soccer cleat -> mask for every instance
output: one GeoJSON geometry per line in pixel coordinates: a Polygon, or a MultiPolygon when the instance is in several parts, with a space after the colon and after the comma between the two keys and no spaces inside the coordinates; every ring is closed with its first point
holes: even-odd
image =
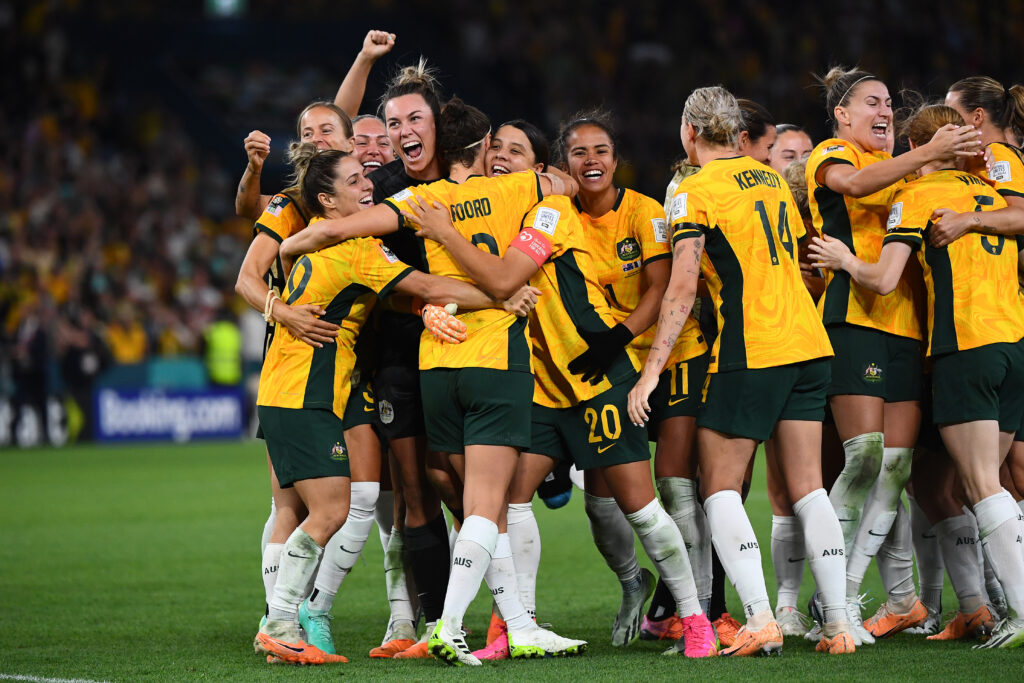
{"type": "Polygon", "coordinates": [[[664,640],[678,641],[682,636],[683,631],[682,620],[674,614],[664,619],[655,621],[650,619],[645,615],[641,623],[640,632],[640,639],[649,641],[664,640]]]}
{"type": "Polygon", "coordinates": [[[307,642],[328,654],[336,654],[330,623],[332,619],[329,612],[310,610],[308,599],[301,604],[298,614],[299,625],[305,631],[307,642]]]}
{"type": "Polygon", "coordinates": [[[549,630],[534,626],[534,628],[515,633],[509,632],[508,637],[510,655],[512,659],[555,657],[569,656],[581,654],[586,651],[588,645],[586,641],[565,638],[549,630]]]}
{"type": "Polygon", "coordinates": [[[457,666],[467,665],[472,666],[480,666],[481,662],[470,651],[464,639],[465,634],[461,629],[455,634],[449,633],[445,626],[444,621],[439,619],[429,638],[428,647],[430,654],[450,665],[457,666]]]}
{"type": "Polygon", "coordinates": [[[394,658],[417,644],[416,640],[412,639],[396,639],[385,642],[380,646],[372,649],[369,653],[369,658],[394,658]]]}
{"type": "MultiPolygon", "coordinates": [[[[260,648],[258,638],[254,637],[253,645],[255,654],[262,654],[263,650],[260,648]]],[[[267,617],[265,614],[261,619],[259,625],[258,631],[263,631],[267,621],[267,617]]]]}
{"type": "Polygon", "coordinates": [[[429,642],[425,640],[413,644],[404,650],[393,655],[392,659],[429,659],[433,656],[429,650],[429,642]]]}
{"type": "Polygon", "coordinates": [[[612,635],[612,645],[616,647],[624,647],[629,645],[639,637],[640,626],[643,615],[644,605],[653,593],[656,585],[653,575],[647,568],[641,568],[639,579],[641,585],[637,591],[623,592],[622,602],[613,624],[612,635]]]}
{"type": "Polygon", "coordinates": [[[1024,643],[1024,620],[1017,618],[1006,618],[999,622],[988,641],[974,646],[974,649],[991,648],[996,648],[1009,649],[1019,647],[1024,643]]]}
{"type": "Polygon", "coordinates": [[[991,633],[995,625],[995,619],[988,605],[983,605],[969,615],[958,611],[952,620],[948,622],[941,632],[928,636],[927,640],[965,640],[976,636],[985,636],[991,633]]]}
{"type": "Polygon", "coordinates": [[[875,614],[864,622],[864,628],[877,638],[885,638],[893,635],[908,628],[916,626],[924,622],[928,615],[928,611],[920,600],[916,600],[910,611],[904,615],[893,612],[888,601],[883,602],[875,614]]]}
{"type": "Polygon", "coordinates": [[[733,656],[746,657],[762,655],[773,655],[780,654],[783,643],[783,637],[777,622],[773,619],[764,627],[756,631],[752,631],[746,626],[741,627],[734,637],[733,645],[721,651],[720,656],[733,656]]]}
{"type": "Polygon", "coordinates": [[[828,637],[823,634],[815,649],[819,652],[831,654],[851,654],[855,652],[856,648],[853,637],[849,632],[842,631],[834,636],[828,637]]]}
{"type": "Polygon", "coordinates": [[[803,636],[812,625],[811,619],[793,607],[783,607],[776,610],[775,617],[783,636],[803,636]]]}
{"type": "Polygon", "coordinates": [[[718,640],[722,647],[727,648],[732,646],[738,633],[742,627],[737,620],[731,617],[728,612],[724,612],[720,617],[712,623],[717,634],[718,640]]]}
{"type": "Polygon", "coordinates": [[[489,661],[510,659],[510,650],[507,632],[503,631],[493,640],[487,644],[485,648],[472,652],[473,656],[482,661],[487,660],[489,661]]]}
{"type": "Polygon", "coordinates": [[[812,627],[803,635],[804,639],[816,643],[820,640],[823,635],[823,630],[820,624],[814,623],[812,627]]]}
{"type": "Polygon", "coordinates": [[[492,612],[486,638],[486,644],[489,645],[496,639],[503,634],[507,634],[507,627],[503,619],[496,614],[492,612]]]}
{"type": "Polygon", "coordinates": [[[861,608],[864,603],[865,595],[861,595],[854,598],[847,598],[846,610],[848,619],[856,647],[866,644],[874,644],[875,640],[873,635],[864,627],[864,622],[861,612],[861,608]]]}
{"type": "Polygon", "coordinates": [[[683,654],[689,658],[697,658],[712,657],[718,655],[718,651],[714,629],[704,613],[698,613],[680,620],[680,628],[683,636],[671,647],[661,654],[669,656],[683,654]]]}
{"type": "Polygon", "coordinates": [[[928,612],[928,617],[919,625],[905,629],[905,633],[930,636],[939,633],[942,629],[941,608],[936,610],[926,605],[928,612]]]}
{"type": "MultiPolygon", "coordinates": [[[[311,665],[319,665],[333,663],[343,663],[348,661],[344,656],[326,653],[313,646],[299,639],[288,641],[261,631],[256,636],[260,649],[268,655],[268,662],[272,662],[272,658],[276,658],[292,664],[311,665]]],[[[268,627],[275,622],[273,622],[268,622],[268,627]]]]}

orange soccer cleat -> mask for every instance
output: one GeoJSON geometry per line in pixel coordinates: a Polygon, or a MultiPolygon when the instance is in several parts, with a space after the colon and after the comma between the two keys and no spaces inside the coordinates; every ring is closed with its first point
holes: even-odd
{"type": "Polygon", "coordinates": [[[830,637],[822,635],[821,639],[816,646],[816,651],[831,654],[851,654],[855,652],[856,648],[854,643],[853,636],[848,632],[842,631],[834,636],[830,637]]]}
{"type": "Polygon", "coordinates": [[[369,658],[393,658],[402,652],[416,645],[416,641],[411,639],[395,639],[387,642],[373,649],[369,653],[369,658]]]}
{"type": "Polygon", "coordinates": [[[504,620],[496,614],[492,612],[486,638],[486,644],[489,645],[502,634],[507,635],[507,627],[504,620]]]}
{"type": "Polygon", "coordinates": [[[977,636],[985,636],[990,634],[995,625],[995,620],[989,606],[984,604],[971,614],[967,614],[958,611],[954,618],[947,624],[941,632],[927,637],[928,640],[965,640],[977,636]]]}
{"type": "Polygon", "coordinates": [[[925,621],[929,615],[927,609],[920,600],[916,600],[910,611],[905,614],[899,614],[892,611],[887,600],[883,603],[875,614],[863,623],[865,629],[877,638],[889,637],[908,628],[917,626],[925,621]]]}
{"type": "Polygon", "coordinates": [[[433,657],[428,650],[429,645],[428,641],[421,641],[394,655],[392,659],[425,659],[433,657]]]}
{"type": "Polygon", "coordinates": [[[268,654],[268,662],[272,662],[272,657],[292,664],[313,665],[319,665],[333,663],[344,663],[348,661],[344,656],[326,653],[319,649],[300,640],[296,642],[288,642],[259,631],[256,638],[259,648],[268,654]]]}
{"type": "Polygon", "coordinates": [[[780,654],[783,643],[783,636],[777,622],[773,620],[759,630],[753,631],[744,626],[737,632],[733,641],[733,645],[720,652],[720,656],[738,656],[743,657],[780,654]]]}
{"type": "Polygon", "coordinates": [[[732,646],[737,634],[741,628],[741,624],[736,620],[730,616],[729,612],[724,612],[720,617],[712,622],[721,646],[727,648],[732,646]]]}

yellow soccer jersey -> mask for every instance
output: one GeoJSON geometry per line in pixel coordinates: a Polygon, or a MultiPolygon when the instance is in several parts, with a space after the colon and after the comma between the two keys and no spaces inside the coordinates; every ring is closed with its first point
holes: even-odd
{"type": "MultiPolygon", "coordinates": [[[[642,269],[651,261],[671,258],[671,246],[663,208],[655,200],[628,189],[620,189],[617,201],[611,210],[599,218],[582,214],[584,229],[599,281],[616,319],[616,323],[624,321],[635,309],[646,289],[642,269]]],[[[667,363],[672,364],[701,355],[707,350],[697,322],[692,316],[687,319],[667,363]]],[[[656,326],[652,326],[636,336],[630,346],[638,352],[642,362],[646,357],[654,338],[656,326]]]]}
{"type": "Polygon", "coordinates": [[[1015,342],[1024,337],[1024,307],[1018,286],[1017,271],[1019,246],[1016,239],[968,233],[946,247],[936,248],[926,243],[924,235],[931,225],[930,218],[934,209],[942,207],[960,212],[994,210],[1006,206],[1002,197],[979,177],[955,170],[943,170],[928,174],[904,186],[896,195],[890,212],[886,242],[901,241],[909,244],[916,250],[923,272],[928,301],[928,354],[933,355],[966,350],[998,342],[1015,342]]]}
{"type": "Polygon", "coordinates": [[[776,172],[746,156],[713,160],[678,186],[670,215],[674,244],[682,239],[706,236],[701,268],[716,306],[719,334],[712,349],[709,372],[779,366],[833,355],[824,327],[800,276],[796,242],[807,234],[788,186],[776,172]]]}
{"type": "MultiPolygon", "coordinates": [[[[399,213],[399,222],[403,223],[401,212],[415,195],[422,202],[436,201],[449,208],[452,222],[456,230],[476,245],[501,257],[520,229],[523,217],[542,197],[539,178],[535,172],[529,171],[492,178],[474,176],[459,184],[447,179],[403,190],[383,202],[399,213]]],[[[501,309],[484,309],[476,311],[461,312],[456,316],[467,325],[467,341],[457,345],[442,343],[427,332],[422,335],[419,349],[420,369],[469,367],[527,371],[531,370],[530,346],[527,336],[527,321],[501,309]]],[[[429,273],[468,282],[473,282],[441,244],[430,240],[422,240],[429,273]]]]}
{"type": "Polygon", "coordinates": [[[530,254],[541,267],[529,283],[542,291],[531,317],[529,328],[533,350],[535,382],[534,403],[551,408],[568,408],[602,393],[612,387],[612,382],[633,376],[641,366],[635,349],[627,347],[626,361],[612,367],[599,384],[593,385],[568,372],[567,365],[588,348],[579,331],[598,332],[614,327],[618,321],[606,299],[596,275],[598,270],[590,252],[594,241],[587,239],[582,221],[568,197],[553,196],[545,199],[532,209],[523,221],[523,229],[511,246],[530,254]]]}
{"type": "MultiPolygon", "coordinates": [[[[864,197],[855,198],[842,195],[817,182],[814,177],[822,166],[831,163],[846,164],[858,169],[892,157],[883,152],[863,152],[847,141],[835,138],[820,143],[812,152],[805,164],[809,203],[814,226],[819,232],[841,240],[861,259],[868,262],[877,262],[881,250],[889,208],[894,194],[904,181],[864,197]]],[[[923,297],[911,278],[904,274],[893,293],[883,296],[860,286],[844,271],[834,272],[826,271],[826,289],[818,304],[825,324],[848,323],[919,340],[923,340],[923,329],[919,314],[919,304],[923,297]]]]}
{"type": "Polygon", "coordinates": [[[983,172],[982,177],[987,179],[1001,196],[1024,198],[1024,157],[1021,150],[1004,143],[992,143],[987,146],[993,157],[991,169],[983,172]]]}
{"type": "Polygon", "coordinates": [[[386,296],[396,284],[414,269],[399,261],[378,239],[361,238],[345,241],[329,248],[300,257],[296,262],[288,279],[284,300],[288,304],[317,304],[327,311],[321,319],[341,326],[335,343],[314,348],[295,338],[284,326],[279,324],[263,364],[257,400],[258,405],[292,408],[329,409],[342,418],[350,391],[350,377],[356,362],[354,346],[360,330],[368,316],[376,297],[386,296]]]}
{"type": "MultiPolygon", "coordinates": [[[[261,232],[266,234],[275,240],[280,244],[283,240],[305,228],[309,221],[308,213],[298,198],[298,192],[296,188],[291,188],[274,195],[266,208],[254,225],[254,235],[261,232]]],[[[278,255],[269,272],[267,282],[269,287],[279,294],[284,290],[283,268],[278,255]]]]}

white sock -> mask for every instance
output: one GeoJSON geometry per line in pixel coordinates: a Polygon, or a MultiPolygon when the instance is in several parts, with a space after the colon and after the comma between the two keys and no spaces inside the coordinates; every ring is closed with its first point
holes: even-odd
{"type": "Polygon", "coordinates": [[[890,605],[894,607],[902,614],[909,612],[917,600],[913,577],[913,565],[912,534],[909,516],[901,501],[897,501],[897,514],[891,530],[878,552],[876,558],[883,585],[887,592],[890,605]]]}
{"type": "Polygon", "coordinates": [[[641,509],[625,516],[639,538],[647,554],[655,565],[661,579],[666,585],[677,603],[678,615],[683,618],[702,612],[684,542],[679,530],[656,498],[641,509]]]}
{"type": "Polygon", "coordinates": [[[804,541],[811,571],[817,584],[827,624],[847,620],[844,595],[845,564],[842,543],[842,530],[824,488],[811,491],[792,506],[804,532],[804,541]]]}
{"type": "Polygon", "coordinates": [[[284,546],[281,555],[277,579],[269,606],[268,620],[279,621],[295,621],[299,605],[306,596],[306,588],[315,571],[324,550],[300,526],[290,536],[284,546]]]}
{"type": "Polygon", "coordinates": [[[964,514],[942,520],[933,527],[942,554],[942,558],[958,601],[960,611],[967,614],[974,612],[985,600],[982,586],[983,574],[977,553],[977,529],[973,516],[964,514]]]}
{"type": "Polygon", "coordinates": [[[516,582],[516,570],[512,554],[509,536],[507,533],[498,535],[494,551],[484,577],[500,614],[505,621],[510,633],[521,632],[536,627],[519,597],[519,592],[516,582]]]}
{"type": "Polygon", "coordinates": [[[390,541],[390,535],[394,525],[394,492],[389,490],[380,490],[375,506],[374,519],[377,525],[382,548],[386,550],[390,541]]]}
{"type": "Polygon", "coordinates": [[[315,578],[314,588],[309,607],[315,611],[330,611],[334,598],[346,576],[355,565],[368,538],[373,522],[374,510],[380,486],[378,482],[352,482],[349,512],[345,522],[327,543],[323,560],[315,578]]]}
{"type": "MultiPolygon", "coordinates": [[[[978,534],[979,540],[975,547],[978,565],[983,573],[985,588],[989,603],[994,605],[998,602],[1005,602],[1005,596],[1002,587],[993,570],[987,553],[983,551],[982,544],[980,540],[980,528],[978,534]]],[[[965,505],[962,510],[973,519],[975,528],[980,525],[973,509],[965,505]]]]}
{"type": "Polygon", "coordinates": [[[876,556],[881,546],[888,536],[896,517],[897,504],[910,472],[913,450],[908,448],[884,448],[882,462],[878,475],[868,494],[852,547],[847,553],[846,590],[848,596],[857,596],[871,558],[876,556]]]}
{"type": "Polygon", "coordinates": [[[609,567],[616,575],[621,583],[625,585],[637,582],[640,574],[640,569],[635,551],[632,528],[612,497],[597,497],[585,492],[585,507],[595,544],[609,567]]]}
{"type": "Polygon", "coordinates": [[[921,599],[928,609],[934,612],[941,611],[941,599],[945,570],[943,558],[936,535],[928,518],[912,496],[908,496],[910,507],[910,518],[913,536],[913,547],[917,565],[919,591],[921,599]]]}
{"type": "Polygon", "coordinates": [[[479,515],[471,515],[465,519],[454,548],[454,557],[442,614],[445,629],[449,635],[456,635],[461,631],[463,618],[468,607],[479,590],[481,582],[486,572],[497,543],[498,529],[496,524],[479,515]]]}
{"type": "Polygon", "coordinates": [[[683,537],[699,600],[709,600],[712,592],[712,569],[711,538],[706,516],[703,509],[699,503],[695,481],[679,477],[667,477],[657,479],[657,487],[664,507],[675,523],[683,537]]]}
{"type": "Polygon", "coordinates": [[[515,566],[517,583],[520,597],[524,607],[531,616],[536,616],[536,587],[541,555],[541,539],[538,525],[532,509],[532,502],[513,504],[508,505],[507,522],[508,534],[515,566]]]}
{"type": "Polygon", "coordinates": [[[804,565],[806,557],[803,531],[799,520],[793,516],[772,516],[771,554],[776,576],[778,593],[777,597],[776,610],[786,607],[796,608],[801,584],[804,572],[804,565]]]}
{"type": "Polygon", "coordinates": [[[265,600],[268,606],[273,595],[274,588],[278,575],[280,558],[285,544],[275,543],[268,543],[263,550],[262,561],[262,572],[265,591],[265,600]]]}
{"type": "Polygon", "coordinates": [[[830,493],[829,498],[835,510],[843,532],[846,556],[849,556],[867,496],[879,472],[884,450],[884,435],[878,431],[859,435],[843,443],[845,464],[830,493]]]}
{"type": "Polygon", "coordinates": [[[406,578],[403,554],[404,543],[402,532],[392,526],[389,542],[384,555],[385,578],[386,590],[390,607],[390,623],[405,620],[413,623],[415,614],[411,604],[406,578]]]}
{"type": "Polygon", "coordinates": [[[271,499],[271,510],[262,532],[261,541],[261,554],[264,552],[270,540],[276,519],[276,506],[272,497],[271,499]]]}
{"type": "Polygon", "coordinates": [[[460,533],[453,523],[449,529],[448,538],[450,551],[452,559],[454,559],[455,547],[460,533]]]}
{"type": "Polygon", "coordinates": [[[980,501],[974,505],[982,547],[1003,590],[1009,609],[1019,617],[1024,617],[1024,556],[1021,549],[1022,538],[1017,517],[1019,509],[1012,497],[1004,490],[980,501]]]}
{"type": "Polygon", "coordinates": [[[745,613],[748,618],[770,610],[770,606],[763,573],[759,545],[743,506],[740,493],[730,490],[723,490],[705,499],[704,507],[712,534],[712,541],[720,559],[743,604],[745,613]]]}

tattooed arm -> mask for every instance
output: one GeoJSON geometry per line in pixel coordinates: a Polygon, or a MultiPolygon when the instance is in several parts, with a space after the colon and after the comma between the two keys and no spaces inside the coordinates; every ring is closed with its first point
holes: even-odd
{"type": "Polygon", "coordinates": [[[674,247],[671,275],[661,306],[654,340],[638,382],[628,396],[628,411],[634,424],[640,425],[646,420],[650,410],[648,398],[657,385],[659,376],[666,364],[672,349],[693,307],[697,291],[701,259],[704,249],[705,237],[703,235],[678,240],[674,247]]]}

